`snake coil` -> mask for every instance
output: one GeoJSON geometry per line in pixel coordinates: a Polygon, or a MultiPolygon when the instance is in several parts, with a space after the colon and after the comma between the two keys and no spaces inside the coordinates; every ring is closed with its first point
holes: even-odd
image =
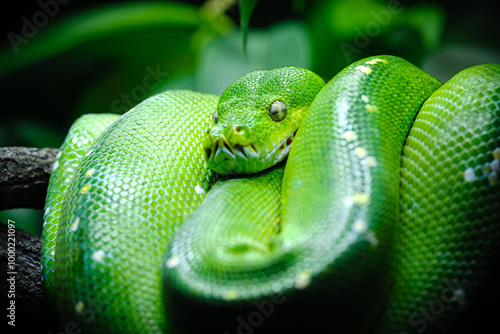
{"type": "Polygon", "coordinates": [[[106,114],[82,116],[71,128],[54,165],[47,196],[42,251],[42,275],[46,289],[62,322],[74,320],[85,333],[251,333],[305,331],[359,333],[452,333],[470,323],[471,316],[480,314],[498,279],[500,196],[498,177],[500,154],[500,64],[483,64],[463,70],[444,84],[399,57],[381,55],[363,59],[346,67],[325,85],[323,80],[309,70],[293,67],[249,72],[231,84],[220,97],[188,91],[168,91],[149,98],[122,116],[106,114]]]}

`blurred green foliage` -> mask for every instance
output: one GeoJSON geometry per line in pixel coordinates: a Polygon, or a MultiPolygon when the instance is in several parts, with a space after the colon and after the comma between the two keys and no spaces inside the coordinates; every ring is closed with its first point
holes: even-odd
{"type": "MultiPolygon", "coordinates": [[[[235,78],[253,69],[292,65],[309,68],[328,80],[344,67],[361,58],[377,54],[393,54],[405,58],[444,81],[462,69],[479,63],[500,61],[500,46],[498,39],[500,27],[497,23],[500,10],[498,1],[455,1],[367,0],[267,1],[245,0],[167,1],[147,2],[141,1],[85,2],[54,0],[40,0],[21,7],[6,19],[9,23],[4,31],[5,41],[0,56],[0,87],[2,94],[2,119],[0,123],[0,146],[59,147],[72,121],[84,113],[124,112],[146,98],[166,89],[187,89],[218,94],[235,78]]],[[[38,225],[26,228],[37,235],[40,231],[41,213],[37,212],[34,219],[38,225]]],[[[18,217],[15,212],[2,212],[0,216],[1,221],[18,217]]]]}

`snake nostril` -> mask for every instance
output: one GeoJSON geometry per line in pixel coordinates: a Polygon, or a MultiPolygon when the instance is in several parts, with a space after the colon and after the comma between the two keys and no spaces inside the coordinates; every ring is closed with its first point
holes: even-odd
{"type": "Polygon", "coordinates": [[[245,133],[247,129],[245,126],[241,125],[236,125],[233,127],[233,131],[237,134],[241,135],[245,133]]]}

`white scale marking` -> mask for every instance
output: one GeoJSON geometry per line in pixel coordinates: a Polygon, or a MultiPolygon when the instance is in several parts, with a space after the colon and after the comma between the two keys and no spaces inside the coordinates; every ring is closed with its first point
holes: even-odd
{"type": "Polygon", "coordinates": [[[105,253],[103,250],[98,250],[94,252],[91,257],[94,261],[101,262],[104,260],[106,254],[105,253]]]}
{"type": "Polygon", "coordinates": [[[53,165],[52,171],[54,171],[52,172],[56,171],[59,166],[59,161],[56,160],[53,165]]]}
{"type": "Polygon", "coordinates": [[[205,194],[205,192],[203,188],[201,186],[197,185],[196,184],[195,191],[196,193],[200,195],[203,194],[205,194]]]}

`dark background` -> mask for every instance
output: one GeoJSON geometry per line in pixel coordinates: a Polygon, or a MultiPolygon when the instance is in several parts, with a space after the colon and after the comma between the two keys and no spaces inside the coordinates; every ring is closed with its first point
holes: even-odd
{"type": "MultiPolygon", "coordinates": [[[[237,3],[230,6],[223,15],[211,21],[205,18],[197,26],[164,24],[149,25],[146,20],[144,26],[97,35],[49,57],[39,57],[36,52],[37,47],[50,49],[44,36],[62,36],[70,31],[63,26],[65,20],[72,20],[73,24],[86,22],[85,14],[89,11],[109,6],[108,16],[121,7],[139,1],[71,1],[59,7],[59,12],[26,43],[19,46],[19,53],[15,54],[6,35],[10,33],[22,34],[24,16],[31,22],[34,14],[41,10],[39,1],[10,1],[0,12],[1,39],[0,44],[0,116],[0,146],[59,147],[73,121],[82,114],[114,112],[111,104],[123,94],[128,94],[142,84],[148,66],[154,69],[157,65],[169,75],[146,93],[145,98],[164,89],[183,88],[220,94],[223,87],[240,75],[251,69],[290,65],[307,67],[328,80],[348,64],[364,57],[379,54],[392,54],[403,57],[444,81],[466,67],[488,62],[500,62],[500,0],[471,1],[459,0],[433,1],[401,0],[402,12],[391,16],[391,23],[380,27],[380,31],[369,38],[366,46],[360,47],[358,53],[347,59],[339,46],[345,43],[356,47],[357,31],[365,32],[367,26],[375,20],[371,13],[387,9],[387,1],[375,0],[259,1],[251,18],[247,58],[243,55],[237,3]],[[17,63],[21,57],[29,60],[24,64],[17,63]]],[[[40,235],[42,226],[42,210],[19,209],[0,212],[0,221],[15,220],[16,226],[35,235],[40,235]]],[[[200,12],[206,1],[178,1],[193,6],[192,12],[200,12]]],[[[72,35],[62,44],[71,42],[77,31],[85,36],[86,30],[71,30],[72,35]]],[[[493,309],[485,308],[488,316],[494,317],[498,308],[493,309]]]]}

